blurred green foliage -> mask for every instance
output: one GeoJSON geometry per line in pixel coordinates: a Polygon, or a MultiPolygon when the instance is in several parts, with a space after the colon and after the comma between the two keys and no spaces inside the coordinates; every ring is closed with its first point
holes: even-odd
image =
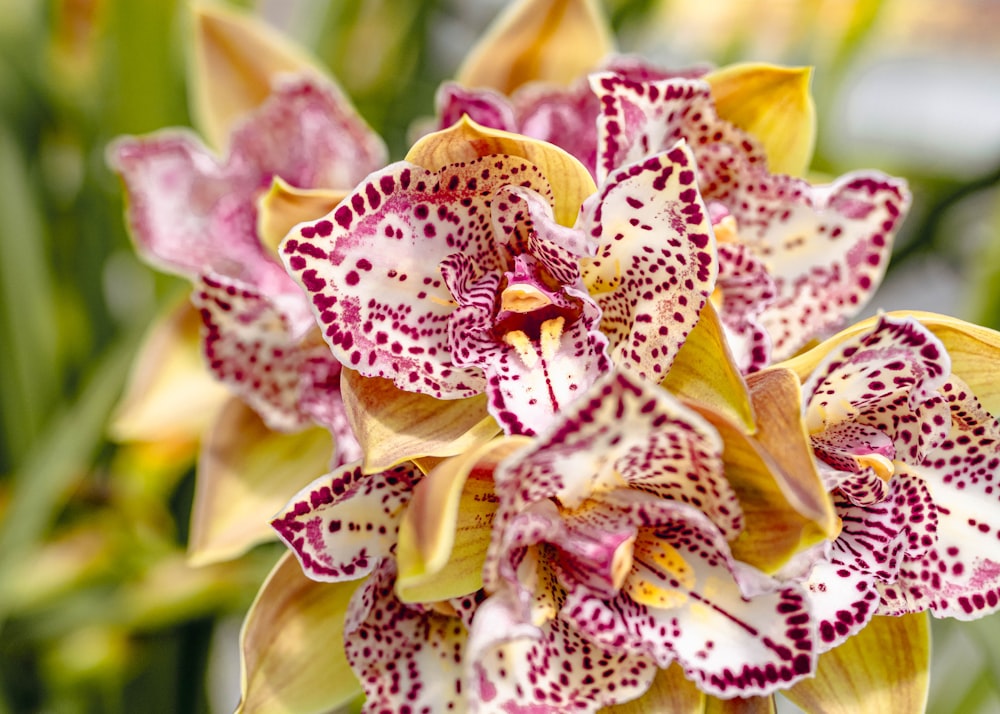
{"type": "MultiPolygon", "coordinates": [[[[0,559],[0,712],[197,712],[209,709],[204,673],[214,628],[220,617],[241,614],[278,551],[265,547],[234,563],[193,570],[184,565],[184,544],[192,490],[192,450],[144,445],[121,446],[108,442],[105,427],[143,330],[157,310],[184,286],[139,265],[124,229],[120,188],[104,164],[104,147],[115,135],[143,133],[188,123],[185,71],[186,6],[179,0],[5,0],[0,5],[0,559]]],[[[388,141],[394,157],[402,156],[412,120],[431,113],[435,86],[453,70],[439,50],[441,21],[462,22],[468,5],[440,0],[376,0],[345,2],[294,2],[301,37],[339,78],[365,117],[388,141]]],[[[918,174],[904,165],[880,167],[909,177],[918,203],[901,240],[895,270],[914,256],[932,254],[957,262],[953,216],[970,196],[993,196],[986,204],[993,235],[1000,235],[996,171],[972,179],[918,174]]],[[[937,629],[942,653],[979,651],[978,667],[965,665],[957,677],[944,659],[935,675],[932,712],[988,711],[998,703],[996,682],[1000,671],[1000,622],[993,618],[976,624],[937,629]]],[[[862,49],[876,41],[881,1],[858,2],[816,84],[820,126],[839,85],[862,49]]],[[[607,0],[606,7],[628,50],[628,38],[668,3],[651,0],[607,0]]],[[[974,319],[1000,328],[999,260],[980,268],[974,319]]],[[[747,59],[745,38],[738,33],[716,56],[690,57],[690,61],[747,59]]],[[[851,168],[820,152],[814,167],[831,174],[851,168]]],[[[789,61],[810,61],[811,34],[807,31],[789,61]]],[[[815,3],[804,3],[801,23],[816,22],[815,3]]],[[[993,238],[986,248],[993,257],[1000,251],[1000,241],[993,238]]],[[[267,12],[281,12],[282,3],[263,2],[267,12]]]]}

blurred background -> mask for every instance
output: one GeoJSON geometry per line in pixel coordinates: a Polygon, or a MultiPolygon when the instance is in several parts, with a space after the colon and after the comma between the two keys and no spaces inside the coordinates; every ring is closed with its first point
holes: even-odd
{"type": "MultiPolygon", "coordinates": [[[[111,440],[108,427],[144,330],[157,313],[187,292],[181,281],[156,274],[136,260],[124,229],[120,186],[104,164],[104,147],[113,136],[189,124],[185,81],[186,3],[179,0],[1,0],[0,16],[0,712],[230,712],[238,699],[238,623],[279,550],[265,545],[232,562],[191,569],[184,558],[197,442],[188,436],[150,443],[111,440]]],[[[871,166],[909,179],[915,203],[897,245],[889,276],[868,310],[918,308],[947,313],[997,328],[1000,320],[1000,0],[954,0],[947,5],[929,0],[700,0],[604,0],[622,50],[638,52],[669,66],[754,60],[813,65],[820,133],[813,168],[818,177],[871,166]]],[[[261,0],[241,2],[311,49],[329,66],[370,124],[388,140],[394,159],[405,152],[407,128],[414,119],[431,113],[434,87],[451,73],[502,3],[497,0],[261,0]]],[[[1000,621],[995,617],[973,624],[935,623],[931,712],[1000,712],[1000,621]]]]}

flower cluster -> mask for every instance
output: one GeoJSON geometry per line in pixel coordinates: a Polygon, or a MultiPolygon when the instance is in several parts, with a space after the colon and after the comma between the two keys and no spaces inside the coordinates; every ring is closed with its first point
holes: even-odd
{"type": "Polygon", "coordinates": [[[583,712],[618,705],[617,711],[671,711],[689,698],[768,698],[780,690],[808,707],[868,695],[830,685],[835,672],[862,670],[871,681],[912,680],[908,703],[919,705],[926,680],[927,628],[923,614],[971,619],[1000,607],[999,397],[988,370],[1000,356],[1000,335],[935,314],[885,314],[828,337],[859,311],[879,282],[910,197],[903,180],[863,170],[817,186],[803,178],[814,134],[807,72],[760,65],[671,72],[613,52],[593,2],[569,2],[560,16],[526,0],[507,12],[438,97],[437,125],[394,164],[330,78],[252,21],[215,10],[199,10],[203,109],[210,134],[233,124],[223,159],[182,131],[118,140],[109,153],[130,197],[128,217],[138,248],[152,263],[192,280],[206,364],[264,423],[250,430],[224,410],[208,448],[228,440],[228,454],[317,429],[333,436],[337,450],[317,461],[292,451],[270,477],[251,467],[253,486],[269,497],[225,504],[230,530],[220,535],[207,523],[223,509],[219,470],[203,463],[195,523],[225,542],[201,559],[229,557],[261,539],[256,523],[268,521],[290,550],[261,591],[244,627],[244,708],[329,709],[364,691],[366,711],[583,712]],[[256,62],[258,84],[240,89],[240,57],[209,51],[220,36],[256,62]],[[903,648],[914,656],[870,663],[859,652],[873,648],[903,648]]]}

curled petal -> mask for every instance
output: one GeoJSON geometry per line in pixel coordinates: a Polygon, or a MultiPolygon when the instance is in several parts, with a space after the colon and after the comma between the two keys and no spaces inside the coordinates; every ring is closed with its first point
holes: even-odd
{"type": "Polygon", "coordinates": [[[724,67],[706,74],[704,79],[710,86],[716,109],[720,117],[752,135],[763,145],[770,170],[775,173],[801,176],[807,171],[812,154],[816,133],[815,107],[809,88],[812,70],[806,67],[796,68],[782,67],[761,63],[741,63],[724,67]]]}
{"type": "MultiPolygon", "coordinates": [[[[720,296],[718,308],[725,330],[728,343],[741,370],[745,372],[753,372],[768,366],[771,361],[771,339],[760,317],[773,302],[777,291],[774,281],[762,261],[755,257],[749,247],[739,243],[723,242],[719,241],[719,274],[716,294],[720,296]]],[[[720,232],[717,227],[716,235],[719,240],[720,232]]]]}
{"type": "Polygon", "coordinates": [[[348,703],[359,695],[362,688],[351,672],[341,643],[348,604],[357,587],[357,582],[335,583],[320,583],[306,577],[291,553],[286,553],[264,582],[248,612],[240,635],[241,655],[241,700],[237,713],[242,714],[263,711],[291,711],[316,714],[348,703]]]}
{"type": "Polygon", "coordinates": [[[461,400],[440,401],[428,396],[400,390],[386,379],[364,377],[351,370],[343,370],[342,387],[347,417],[360,444],[364,457],[363,469],[367,474],[381,471],[411,459],[454,456],[488,440],[499,432],[499,427],[486,411],[486,397],[482,395],[461,400]]]}
{"type": "MultiPolygon", "coordinates": [[[[465,115],[456,125],[424,137],[414,144],[406,156],[405,160],[431,171],[438,171],[452,164],[472,161],[489,155],[504,155],[525,160],[538,169],[551,188],[551,193],[547,190],[538,192],[550,197],[556,222],[564,226],[572,226],[576,220],[583,201],[596,190],[589,172],[578,159],[554,145],[524,135],[495,130],[478,124],[465,115]]],[[[522,182],[510,182],[525,186],[522,182]]]]}
{"type": "MultiPolygon", "coordinates": [[[[887,313],[884,317],[897,319],[913,318],[933,333],[942,343],[951,359],[952,372],[968,385],[987,411],[995,415],[1000,414],[1000,380],[995,379],[995,366],[1000,356],[1000,333],[993,330],[947,316],[921,311],[900,311],[887,313]]],[[[884,316],[876,316],[854,324],[812,349],[786,361],[783,366],[795,371],[804,382],[820,362],[838,345],[860,334],[868,332],[882,320],[884,316]]]]}
{"type": "Polygon", "coordinates": [[[496,474],[497,488],[505,510],[516,512],[523,505],[553,497],[568,509],[618,489],[631,488],[662,498],[695,504],[711,516],[726,533],[736,535],[742,526],[740,507],[722,474],[721,443],[717,433],[702,418],[662,390],[626,372],[616,371],[601,379],[565,411],[560,422],[554,425],[516,460],[504,463],[496,474]]]}
{"type": "MultiPolygon", "coordinates": [[[[948,428],[949,415],[937,391],[951,372],[950,358],[941,342],[917,321],[883,317],[871,332],[839,345],[814,372],[804,386],[805,414],[808,430],[816,435],[834,424],[856,423],[874,427],[892,440],[894,450],[891,456],[919,464],[926,450],[942,439],[948,428]]],[[[886,453],[886,445],[871,444],[871,451],[858,455],[869,458],[886,453]]],[[[835,453],[819,455],[838,468],[844,466],[844,458],[835,453]]],[[[840,433],[842,438],[855,442],[856,436],[840,433]]]]}
{"type": "Polygon", "coordinates": [[[360,578],[377,566],[380,559],[390,554],[395,547],[399,520],[420,474],[414,467],[400,466],[374,475],[365,475],[358,465],[345,467],[319,478],[298,493],[272,521],[272,526],[298,557],[305,572],[315,580],[335,582],[360,578]]]}
{"type": "Polygon", "coordinates": [[[309,294],[324,335],[339,361],[366,376],[391,378],[399,388],[448,399],[472,396],[485,389],[481,369],[455,366],[447,342],[448,321],[455,305],[437,266],[450,254],[460,252],[487,268],[500,265],[492,229],[486,219],[495,190],[515,180],[549,196],[548,183],[538,168],[519,159],[493,156],[429,171],[403,161],[372,175],[330,215],[319,221],[301,226],[284,241],[281,251],[289,270],[309,294]]]}
{"type": "Polygon", "coordinates": [[[609,338],[614,364],[628,367],[656,380],[663,378],[714,289],[718,269],[715,243],[708,215],[696,187],[694,158],[682,143],[668,151],[612,173],[584,207],[578,226],[598,239],[597,257],[583,260],[583,279],[603,311],[601,329],[609,338]]]}
{"type": "Polygon", "coordinates": [[[482,569],[490,537],[493,515],[497,505],[492,476],[498,462],[526,444],[523,438],[496,440],[439,464],[418,484],[400,525],[397,558],[398,569],[397,594],[405,601],[422,601],[443,600],[476,591],[482,586],[482,569]]]}
{"type": "Polygon", "coordinates": [[[205,440],[200,454],[188,543],[188,560],[194,566],[234,558],[259,543],[274,538],[274,531],[267,525],[270,518],[287,502],[289,493],[303,487],[329,469],[333,446],[328,431],[314,428],[291,434],[275,432],[267,428],[258,415],[237,399],[229,399],[205,440]]]}
{"type": "Polygon", "coordinates": [[[471,87],[491,87],[507,94],[526,82],[537,80],[566,84],[597,66],[612,49],[611,31],[596,2],[592,0],[523,0],[512,4],[494,23],[467,57],[457,75],[459,83],[471,87]]]}
{"type": "Polygon", "coordinates": [[[874,575],[823,560],[812,566],[804,583],[808,592],[808,599],[811,612],[817,624],[817,651],[822,654],[840,645],[849,638],[857,635],[871,620],[878,610],[880,598],[874,575]]]}

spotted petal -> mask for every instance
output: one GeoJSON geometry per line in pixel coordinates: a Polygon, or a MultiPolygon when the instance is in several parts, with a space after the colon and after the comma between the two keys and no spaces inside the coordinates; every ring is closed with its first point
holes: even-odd
{"type": "Polygon", "coordinates": [[[467,649],[470,666],[471,711],[483,714],[500,711],[528,711],[539,714],[558,714],[565,711],[596,712],[605,706],[634,699],[648,688],[657,670],[648,657],[615,653],[590,641],[568,623],[558,618],[537,626],[523,620],[519,612],[503,594],[496,594],[481,604],[473,620],[467,649]]]}
{"type": "Polygon", "coordinates": [[[395,565],[391,558],[376,565],[371,575],[353,597],[344,626],[344,638],[348,660],[366,695],[365,710],[373,712],[462,711],[465,705],[463,686],[463,653],[466,648],[466,628],[453,607],[445,603],[437,609],[415,605],[407,605],[396,599],[394,592],[395,565]]]}
{"type": "Polygon", "coordinates": [[[553,497],[566,508],[575,508],[588,499],[596,499],[616,489],[635,489],[662,498],[694,504],[708,514],[728,536],[735,536],[743,526],[740,508],[721,470],[721,443],[716,432],[699,416],[659,388],[623,371],[615,371],[600,380],[563,413],[560,419],[515,461],[504,463],[495,478],[505,513],[512,515],[527,504],[553,497]]]}
{"type": "Polygon", "coordinates": [[[398,387],[440,398],[468,397],[483,391],[485,385],[480,369],[454,366],[447,340],[448,321],[454,304],[437,267],[450,254],[460,251],[485,267],[501,268],[489,219],[491,198],[496,190],[515,181],[550,196],[547,180],[534,165],[507,157],[485,157],[432,172],[403,161],[374,174],[327,218],[301,227],[287,238],[281,249],[288,268],[311,296],[315,312],[336,358],[364,375],[392,378],[398,387]]]}
{"type": "Polygon", "coordinates": [[[631,571],[625,578],[621,593],[608,601],[584,588],[571,589],[561,612],[582,632],[610,649],[650,654],[662,668],[676,660],[704,692],[725,697],[767,694],[813,672],[815,633],[803,591],[796,586],[782,588],[758,571],[737,565],[717,528],[694,508],[682,513],[682,504],[672,504],[678,512],[672,519],[652,522],[636,539],[631,571]]]}
{"type": "Polygon", "coordinates": [[[609,338],[614,364],[627,367],[656,380],[663,378],[714,289],[718,269],[715,243],[707,213],[697,190],[693,155],[682,143],[668,151],[611,173],[594,196],[585,203],[578,226],[598,239],[597,257],[583,260],[584,280],[603,312],[601,329],[609,338]]]}
{"type": "Polygon", "coordinates": [[[807,426],[811,433],[821,435],[826,427],[846,423],[872,427],[891,439],[894,448],[887,458],[881,454],[887,448],[876,438],[840,432],[841,443],[858,453],[852,457],[842,449],[829,453],[820,450],[819,455],[839,469],[849,465],[848,456],[857,461],[860,467],[875,466],[882,470],[893,457],[919,463],[927,449],[943,438],[949,418],[937,390],[944,384],[951,370],[950,359],[942,344],[918,322],[884,317],[871,332],[843,343],[819,365],[804,387],[804,410],[807,426]]]}
{"type": "Polygon", "coordinates": [[[942,390],[951,413],[950,431],[946,438],[931,449],[923,463],[912,469],[920,477],[936,512],[936,540],[931,547],[918,550],[901,564],[898,581],[880,586],[883,598],[882,613],[893,614],[919,611],[928,607],[935,616],[971,620],[1000,609],[1000,539],[997,534],[1000,521],[1000,494],[995,483],[995,472],[1000,463],[1000,423],[984,410],[964,383],[953,376],[942,390]]]}
{"type": "Polygon", "coordinates": [[[294,286],[257,236],[255,198],[276,174],[295,187],[349,187],[384,162],[384,150],[378,139],[356,136],[344,128],[349,120],[332,88],[311,78],[297,77],[280,81],[270,98],[233,133],[229,155],[221,161],[186,132],[170,131],[140,139],[129,137],[117,140],[109,149],[109,163],[123,177],[129,197],[128,220],[134,240],[144,257],[162,269],[189,277],[210,271],[252,284],[267,294],[293,292],[294,286]]]}
{"type": "Polygon", "coordinates": [[[391,553],[395,546],[399,520],[420,475],[414,467],[400,466],[378,474],[365,475],[358,465],[351,465],[321,477],[298,493],[272,521],[272,526],[296,554],[308,576],[316,580],[335,582],[360,578],[377,566],[380,559],[391,553]]]}
{"type": "Polygon", "coordinates": [[[201,287],[192,297],[195,306],[200,308],[205,326],[204,349],[209,369],[260,413],[270,428],[291,432],[316,422],[330,429],[336,435],[344,453],[353,455],[353,437],[348,426],[339,394],[339,363],[332,359],[326,346],[310,331],[311,319],[297,299],[285,302],[298,310],[284,311],[255,289],[220,276],[205,276],[201,281],[201,287]]]}

